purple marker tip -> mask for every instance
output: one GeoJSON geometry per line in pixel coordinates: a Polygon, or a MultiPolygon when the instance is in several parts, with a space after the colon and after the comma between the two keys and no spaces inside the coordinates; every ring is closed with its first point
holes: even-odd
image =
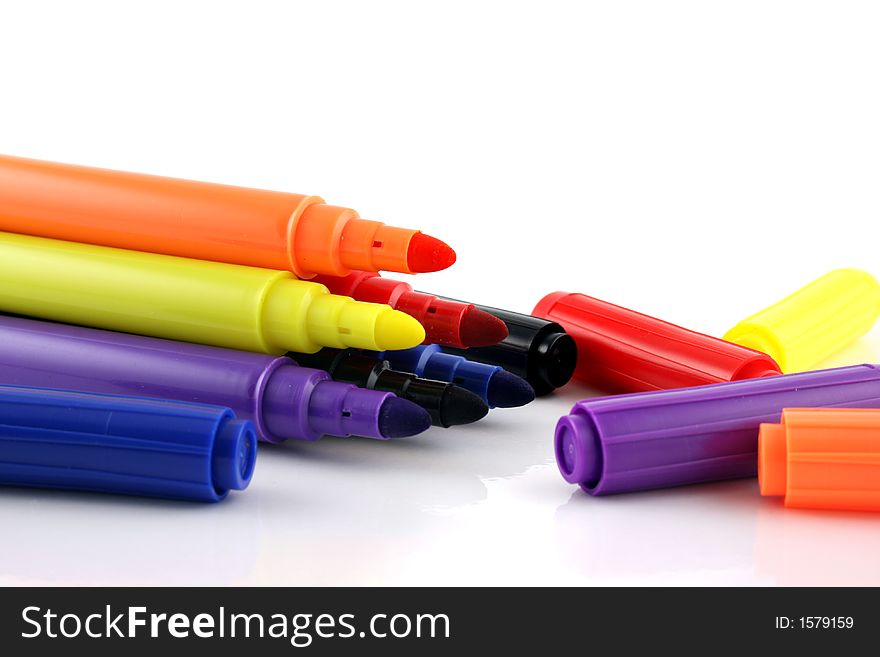
{"type": "Polygon", "coordinates": [[[379,420],[379,432],[386,438],[396,438],[412,436],[426,431],[432,424],[431,417],[427,410],[410,401],[391,395],[383,404],[379,420]]]}

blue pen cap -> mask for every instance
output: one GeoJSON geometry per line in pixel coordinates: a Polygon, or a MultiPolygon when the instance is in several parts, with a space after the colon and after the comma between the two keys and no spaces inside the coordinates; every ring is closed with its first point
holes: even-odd
{"type": "Polygon", "coordinates": [[[220,501],[231,490],[242,490],[247,487],[254,469],[257,445],[256,433],[250,421],[238,420],[231,409],[218,406],[113,395],[94,394],[22,387],[0,386],[0,484],[7,485],[68,489],[208,502],[220,501]]]}
{"type": "Polygon", "coordinates": [[[501,367],[472,361],[464,357],[443,352],[437,344],[419,346],[405,350],[379,352],[379,357],[387,360],[393,369],[413,373],[425,378],[453,383],[474,393],[489,403],[489,387],[492,376],[501,371],[501,367]]]}

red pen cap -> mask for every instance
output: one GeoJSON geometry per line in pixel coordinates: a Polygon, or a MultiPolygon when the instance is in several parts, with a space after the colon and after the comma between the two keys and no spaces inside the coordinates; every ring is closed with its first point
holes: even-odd
{"type": "Polygon", "coordinates": [[[780,368],[770,356],[723,340],[692,331],[650,316],[581,294],[554,292],[543,298],[534,309],[533,315],[559,323],[575,340],[578,350],[578,359],[574,377],[590,385],[612,392],[637,392],[697,386],[780,374],[780,368]]]}

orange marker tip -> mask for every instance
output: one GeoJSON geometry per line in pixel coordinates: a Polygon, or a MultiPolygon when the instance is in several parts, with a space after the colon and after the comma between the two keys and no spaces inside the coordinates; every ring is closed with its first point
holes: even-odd
{"type": "Polygon", "coordinates": [[[460,335],[461,343],[468,347],[492,346],[497,344],[509,336],[506,324],[498,318],[471,305],[463,315],[460,325],[460,335]]]}
{"type": "Polygon", "coordinates": [[[416,233],[410,241],[407,254],[407,263],[409,270],[413,273],[426,273],[444,270],[456,262],[456,252],[443,241],[422,233],[416,233]]]}

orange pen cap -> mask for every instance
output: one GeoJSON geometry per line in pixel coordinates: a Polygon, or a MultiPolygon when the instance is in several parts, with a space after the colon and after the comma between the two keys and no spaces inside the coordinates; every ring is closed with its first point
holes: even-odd
{"type": "Polygon", "coordinates": [[[761,424],[759,433],[758,472],[761,496],[783,496],[786,507],[867,511],[880,511],[880,409],[850,409],[822,408],[818,409],[784,409],[780,424],[761,424]]]}

